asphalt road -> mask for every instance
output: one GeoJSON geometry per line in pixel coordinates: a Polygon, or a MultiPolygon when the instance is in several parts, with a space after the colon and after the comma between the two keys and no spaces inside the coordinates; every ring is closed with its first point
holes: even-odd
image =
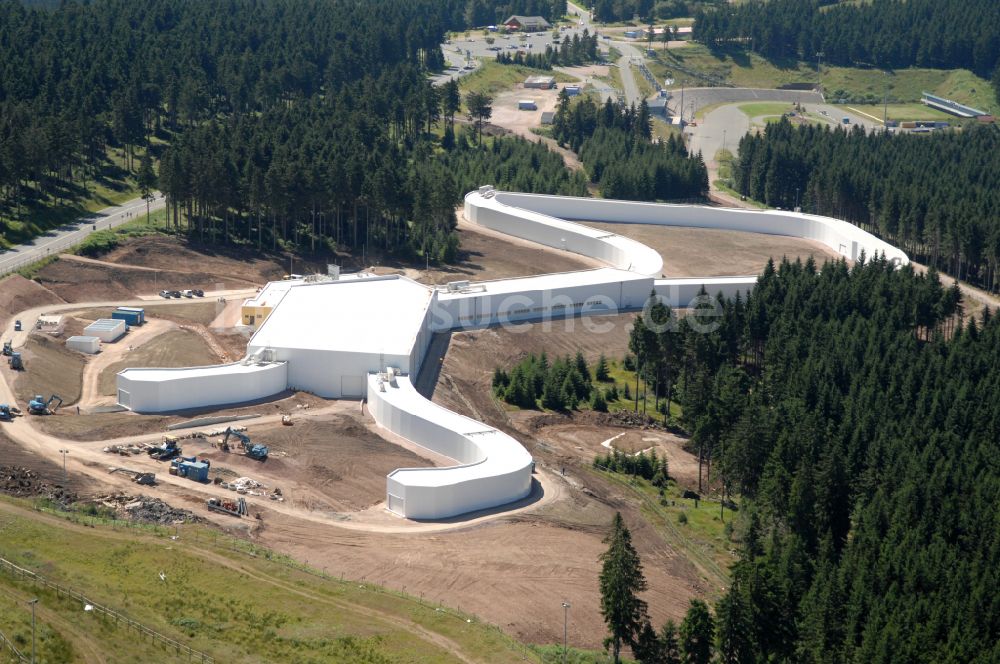
{"type": "MultiPolygon", "coordinates": [[[[16,246],[0,255],[0,275],[9,273],[25,265],[42,259],[75,244],[79,244],[95,231],[109,229],[146,214],[146,203],[144,199],[138,198],[126,202],[118,206],[109,207],[42,235],[28,243],[16,246]]],[[[157,211],[165,206],[165,200],[161,192],[154,192],[155,199],[150,203],[149,212],[157,211]]]]}

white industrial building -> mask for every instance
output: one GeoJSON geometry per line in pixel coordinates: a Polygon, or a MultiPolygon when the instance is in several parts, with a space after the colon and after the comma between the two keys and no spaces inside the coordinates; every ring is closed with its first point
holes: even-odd
{"type": "Polygon", "coordinates": [[[533,465],[529,453],[513,438],[488,426],[442,408],[417,393],[408,377],[418,372],[433,333],[592,314],[601,315],[642,308],[652,291],[673,307],[688,307],[702,289],[729,297],[752,289],[756,276],[671,279],[664,277],[662,256],[654,250],[629,238],[564,220],[571,219],[702,227],[786,235],[818,240],[849,258],[880,253],[901,264],[907,263],[906,254],[854,226],[835,219],[789,212],[741,210],[497,192],[486,186],[466,196],[464,214],[469,221],[517,237],[600,260],[610,267],[528,277],[430,287],[400,276],[346,275],[338,279],[295,280],[271,284],[245,304],[259,327],[249,342],[247,358],[238,363],[187,369],[127,369],[118,374],[118,403],[138,412],[163,412],[265,399],[290,388],[329,398],[367,398],[369,411],[378,424],[419,445],[455,460],[457,465],[445,468],[398,469],[387,477],[387,507],[408,518],[439,519],[502,505],[529,495],[533,465]]]}
{"type": "Polygon", "coordinates": [[[97,337],[101,340],[106,343],[115,341],[126,333],[126,324],[124,320],[114,319],[99,319],[84,329],[84,335],[87,336],[97,337]]]}

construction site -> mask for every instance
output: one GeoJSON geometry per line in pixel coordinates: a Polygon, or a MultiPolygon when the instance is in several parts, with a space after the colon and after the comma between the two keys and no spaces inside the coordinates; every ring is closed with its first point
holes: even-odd
{"type": "Polygon", "coordinates": [[[387,586],[472,613],[521,641],[548,644],[562,639],[561,600],[576,606],[567,638],[580,647],[599,648],[603,632],[597,578],[606,527],[616,510],[629,518],[651,589],[649,609],[656,622],[682,616],[691,597],[714,597],[726,583],[724,543],[712,549],[695,534],[685,540],[659,522],[633,491],[589,470],[592,458],[611,444],[628,452],[651,448],[666,457],[680,487],[696,486],[697,462],[682,438],[649,422],[590,412],[569,415],[505,409],[489,391],[492,369],[533,353],[625,356],[631,323],[653,290],[674,307],[685,308],[704,284],[711,293],[746,293],[770,257],[856,258],[862,251],[905,262],[906,255],[852,226],[808,215],[511,194],[486,188],[470,193],[459,215],[464,254],[455,266],[423,270],[410,264],[346,265],[331,275],[324,265],[302,265],[297,276],[277,260],[201,254],[170,237],[136,238],[97,260],[66,256],[39,269],[31,281],[15,274],[1,281],[5,363],[0,368],[0,460],[12,486],[35,482],[30,472],[45,472],[42,492],[67,491],[121,514],[141,513],[150,523],[201,521],[333,574],[387,586]],[[613,325],[601,333],[579,323],[580,316],[598,316],[613,325]],[[161,298],[164,289],[204,292],[202,297],[161,298]]]}

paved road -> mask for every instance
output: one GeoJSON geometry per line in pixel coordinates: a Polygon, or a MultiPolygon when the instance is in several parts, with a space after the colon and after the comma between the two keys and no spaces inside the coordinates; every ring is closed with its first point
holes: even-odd
{"type": "Polygon", "coordinates": [[[617,63],[620,70],[624,96],[626,104],[639,104],[643,98],[635,76],[635,72],[632,67],[633,63],[637,64],[644,61],[642,53],[629,43],[615,41],[613,44],[622,54],[617,63]]]}
{"type": "Polygon", "coordinates": [[[810,104],[821,104],[825,101],[820,93],[811,91],[776,90],[772,89],[737,88],[710,87],[708,88],[685,88],[682,94],[679,89],[671,89],[672,97],[668,104],[672,114],[679,115],[683,99],[683,114],[686,121],[690,121],[697,112],[703,107],[724,103],[763,102],[769,101],[810,104]]]}
{"type": "MultiPolygon", "coordinates": [[[[38,237],[28,243],[16,246],[0,255],[0,275],[8,273],[79,243],[96,230],[108,229],[142,216],[146,214],[146,202],[141,197],[126,202],[120,205],[107,208],[38,237]]],[[[155,198],[150,205],[150,213],[166,206],[163,194],[155,192],[155,198]]]]}

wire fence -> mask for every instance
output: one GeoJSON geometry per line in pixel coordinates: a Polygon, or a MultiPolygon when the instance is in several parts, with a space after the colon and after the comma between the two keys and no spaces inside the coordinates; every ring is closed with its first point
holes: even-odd
{"type": "Polygon", "coordinates": [[[82,603],[88,611],[104,616],[115,621],[115,625],[123,627],[175,651],[178,655],[186,655],[189,661],[207,664],[214,664],[215,661],[213,657],[168,637],[126,616],[115,609],[96,603],[78,592],[55,583],[36,573],[21,567],[3,558],[0,558],[0,569],[17,579],[31,582],[33,586],[41,586],[55,592],[58,597],[66,597],[82,603]]]}
{"type": "Polygon", "coordinates": [[[6,637],[1,631],[0,634],[0,653],[5,645],[8,648],[19,663],[27,664],[30,661],[29,658],[20,653],[11,640],[6,637]]]}

